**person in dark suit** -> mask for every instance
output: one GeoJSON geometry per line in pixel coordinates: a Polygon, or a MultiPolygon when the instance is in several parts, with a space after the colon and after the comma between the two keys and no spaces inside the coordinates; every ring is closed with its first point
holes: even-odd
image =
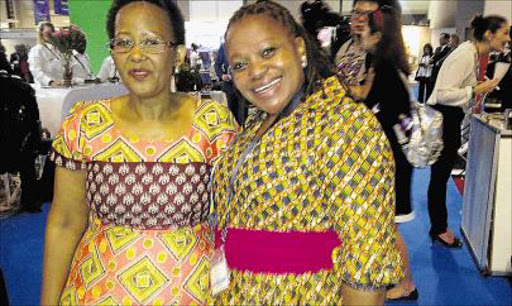
{"type": "Polygon", "coordinates": [[[227,57],[224,48],[224,44],[222,44],[219,49],[217,58],[215,62],[215,71],[218,78],[222,83],[222,90],[225,94],[228,102],[228,106],[231,111],[235,117],[239,125],[243,125],[248,114],[248,108],[241,100],[236,93],[232,79],[231,75],[229,73],[229,65],[227,57]]]}
{"type": "Polygon", "coordinates": [[[6,52],[5,48],[1,42],[0,43],[0,70],[5,70],[7,73],[12,74],[13,72],[12,68],[7,59],[6,52]]]}
{"type": "Polygon", "coordinates": [[[427,99],[431,94],[433,89],[441,66],[444,60],[450,51],[451,49],[449,45],[450,38],[450,34],[446,33],[441,33],[440,35],[439,42],[440,46],[435,49],[434,55],[432,58],[432,66],[433,64],[432,73],[430,78],[430,82],[427,87],[427,99]]]}

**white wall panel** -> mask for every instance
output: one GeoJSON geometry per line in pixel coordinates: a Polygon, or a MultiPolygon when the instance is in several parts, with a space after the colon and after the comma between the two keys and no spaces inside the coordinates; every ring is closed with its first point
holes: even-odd
{"type": "Polygon", "coordinates": [[[504,0],[486,0],[485,3],[484,10],[484,14],[486,15],[495,14],[500,15],[508,19],[509,22],[512,22],[512,2],[504,0]]]}

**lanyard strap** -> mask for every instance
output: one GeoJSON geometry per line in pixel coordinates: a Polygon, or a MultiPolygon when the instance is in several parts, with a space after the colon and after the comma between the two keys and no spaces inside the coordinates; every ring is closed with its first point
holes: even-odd
{"type": "Polygon", "coordinates": [[[75,55],[73,55],[73,56],[81,66],[83,69],[87,74],[89,78],[93,76],[92,75],[89,69],[86,68],[86,67],[79,58],[75,55]]]}
{"type": "Polygon", "coordinates": [[[45,47],[55,58],[60,60],[62,58],[58,55],[51,49],[45,44],[47,43],[43,43],[43,47],[45,47]]]}
{"type": "MultiPolygon", "coordinates": [[[[306,90],[305,83],[291,101],[287,105],[279,114],[278,116],[266,130],[260,135],[255,137],[248,145],[239,159],[229,178],[229,190],[228,197],[226,203],[226,212],[227,212],[225,224],[221,231],[221,241],[224,245],[227,235],[227,225],[230,220],[230,211],[231,201],[233,196],[235,192],[234,183],[242,164],[246,161],[247,157],[253,152],[257,144],[266,133],[277,123],[283,118],[289,115],[298,107],[305,96],[306,90]]],[[[215,214],[214,218],[215,226],[217,225],[217,217],[215,214]]]]}

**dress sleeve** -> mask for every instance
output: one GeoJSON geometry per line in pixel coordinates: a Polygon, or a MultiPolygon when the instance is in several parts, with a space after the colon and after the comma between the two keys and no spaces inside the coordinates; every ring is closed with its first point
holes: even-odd
{"type": "Polygon", "coordinates": [[[78,102],[70,111],[68,115],[65,119],[57,135],[52,144],[50,155],[50,159],[55,162],[57,166],[65,167],[70,170],[78,170],[85,169],[85,156],[82,154],[85,141],[82,131],[81,125],[84,107],[86,103],[78,102]]]}
{"type": "Polygon", "coordinates": [[[210,147],[212,151],[210,162],[213,164],[230,145],[238,129],[234,116],[226,105],[217,102],[212,100],[205,100],[201,102],[203,106],[201,106],[210,109],[205,117],[206,120],[210,120],[210,131],[211,135],[215,135],[211,139],[210,147]]]}
{"type": "Polygon", "coordinates": [[[333,254],[333,261],[338,274],[344,283],[358,290],[376,290],[399,282],[403,276],[403,263],[396,247],[396,229],[394,223],[395,210],[394,179],[395,166],[390,145],[375,116],[364,105],[348,102],[349,106],[337,111],[339,114],[332,124],[326,144],[326,154],[324,158],[327,162],[320,173],[325,183],[325,201],[332,210],[333,228],[338,234],[342,244],[333,254]]]}

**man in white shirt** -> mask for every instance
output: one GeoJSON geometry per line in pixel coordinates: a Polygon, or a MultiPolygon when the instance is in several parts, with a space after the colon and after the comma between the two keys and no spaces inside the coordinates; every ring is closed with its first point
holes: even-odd
{"type": "Polygon", "coordinates": [[[115,82],[120,81],[119,75],[117,70],[113,59],[112,56],[107,56],[103,61],[101,66],[100,71],[97,76],[102,82],[115,82]]]}
{"type": "Polygon", "coordinates": [[[78,27],[74,26],[78,30],[80,34],[78,40],[77,38],[76,43],[73,47],[73,62],[72,66],[73,72],[73,76],[85,80],[91,80],[95,79],[94,75],[92,74],[90,62],[89,58],[86,52],[87,43],[86,36],[78,27]]]}
{"type": "Polygon", "coordinates": [[[192,43],[191,46],[192,49],[190,53],[190,65],[191,69],[193,69],[197,72],[199,72],[201,65],[201,59],[199,55],[198,48],[198,47],[196,44],[192,43]]]}

